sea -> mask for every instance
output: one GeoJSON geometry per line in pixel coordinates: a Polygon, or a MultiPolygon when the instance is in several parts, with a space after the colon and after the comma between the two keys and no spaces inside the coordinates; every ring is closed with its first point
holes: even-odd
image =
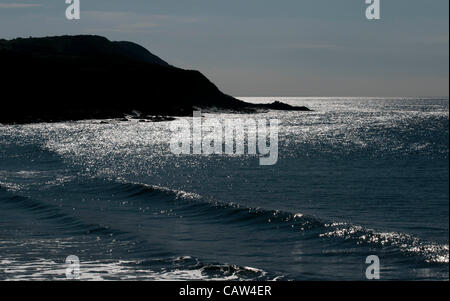
{"type": "Polygon", "coordinates": [[[271,111],[256,114],[206,113],[220,119],[239,119],[278,120],[278,159],[275,165],[260,165],[259,155],[193,154],[174,154],[170,149],[172,121],[154,122],[99,120],[19,125],[0,125],[0,280],[64,280],[73,275],[82,280],[364,280],[373,262],[367,258],[378,258],[380,280],[449,280],[449,97],[411,98],[335,97],[249,97],[240,99],[256,103],[279,101],[310,108],[311,112],[271,111]],[[68,274],[68,258],[76,258],[77,269],[68,274]]]}

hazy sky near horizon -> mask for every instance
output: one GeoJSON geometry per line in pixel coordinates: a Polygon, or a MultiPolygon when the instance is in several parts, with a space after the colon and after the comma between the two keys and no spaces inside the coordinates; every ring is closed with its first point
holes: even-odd
{"type": "Polygon", "coordinates": [[[381,0],[381,20],[370,21],[365,18],[365,0],[177,0],[81,0],[81,20],[69,21],[65,18],[66,0],[0,0],[0,38],[8,38],[70,34],[92,34],[101,35],[113,40],[128,40],[138,43],[170,63],[179,67],[200,70],[223,91],[234,96],[449,96],[449,0],[381,0]]]}

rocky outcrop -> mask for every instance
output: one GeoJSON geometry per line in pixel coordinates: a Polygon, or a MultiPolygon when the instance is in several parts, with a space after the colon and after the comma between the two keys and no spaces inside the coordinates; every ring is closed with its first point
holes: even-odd
{"type": "Polygon", "coordinates": [[[172,66],[139,45],[129,42],[112,42],[101,36],[61,36],[55,37],[0,40],[0,56],[2,95],[2,107],[0,111],[0,123],[18,123],[45,122],[88,119],[122,118],[138,110],[143,116],[178,116],[191,115],[194,108],[213,108],[238,111],[256,111],[260,109],[293,110],[308,110],[303,107],[293,107],[279,102],[261,105],[246,103],[223,93],[199,71],[185,70],[172,66]]]}

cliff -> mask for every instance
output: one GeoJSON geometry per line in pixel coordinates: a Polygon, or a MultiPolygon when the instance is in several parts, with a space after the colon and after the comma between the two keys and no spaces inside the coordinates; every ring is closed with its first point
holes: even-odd
{"type": "Polygon", "coordinates": [[[44,122],[89,119],[120,118],[138,111],[141,118],[157,115],[170,116],[191,115],[194,108],[214,108],[238,111],[255,111],[259,109],[308,110],[304,107],[293,107],[279,102],[267,105],[258,105],[246,103],[223,93],[200,72],[191,70],[185,70],[172,66],[139,45],[129,42],[112,42],[101,36],[62,36],[55,37],[0,40],[0,52],[2,107],[0,111],[0,123],[17,123],[44,122]]]}

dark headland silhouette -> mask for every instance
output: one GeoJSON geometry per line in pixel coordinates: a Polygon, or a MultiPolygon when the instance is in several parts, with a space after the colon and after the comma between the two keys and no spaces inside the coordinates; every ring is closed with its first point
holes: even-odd
{"type": "Polygon", "coordinates": [[[309,111],[307,107],[295,107],[279,102],[268,104],[252,104],[241,101],[223,93],[203,75],[197,71],[180,69],[169,64],[142,47],[132,42],[113,42],[101,36],[88,36],[84,35],[37,38],[21,38],[10,40],[0,40],[1,103],[0,114],[0,123],[18,123],[51,122],[72,120],[122,118],[131,114],[140,119],[162,120],[168,116],[184,116],[191,115],[194,109],[207,109],[230,110],[240,112],[256,112],[269,109],[282,110],[309,111]]]}

